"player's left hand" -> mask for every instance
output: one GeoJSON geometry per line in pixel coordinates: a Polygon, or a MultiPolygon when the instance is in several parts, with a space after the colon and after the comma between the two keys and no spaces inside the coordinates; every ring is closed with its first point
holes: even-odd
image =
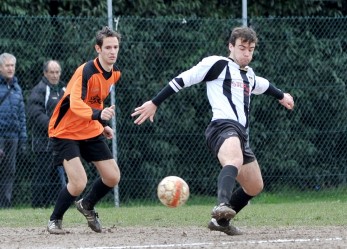
{"type": "Polygon", "coordinates": [[[112,139],[113,137],[114,132],[113,131],[111,127],[107,126],[104,127],[103,135],[108,139],[112,139]]]}
{"type": "Polygon", "coordinates": [[[279,100],[280,105],[281,104],[285,107],[290,110],[293,110],[294,108],[294,101],[292,96],[288,93],[284,93],[284,95],[283,99],[279,100]]]}

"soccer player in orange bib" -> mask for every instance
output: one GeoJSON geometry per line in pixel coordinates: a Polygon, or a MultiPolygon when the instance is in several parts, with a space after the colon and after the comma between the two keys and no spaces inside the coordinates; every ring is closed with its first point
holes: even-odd
{"type": "Polygon", "coordinates": [[[84,190],[87,184],[87,175],[83,165],[81,159],[94,164],[100,176],[94,183],[89,193],[82,199],[75,202],[76,208],[87,218],[88,226],[94,231],[100,233],[103,229],[93,206],[120,182],[120,170],[105,140],[110,139],[114,136],[112,128],[107,124],[115,114],[115,106],[105,107],[104,101],[110,93],[112,88],[119,81],[121,74],[120,70],[115,66],[119,50],[121,35],[108,27],[104,28],[97,32],[95,48],[98,57],[78,67],[68,84],[64,95],[57,105],[49,122],[49,136],[52,142],[53,147],[54,165],[63,165],[69,182],[60,192],[53,211],[50,217],[47,228],[48,232],[52,234],[63,234],[67,232],[61,227],[64,214],[75,200],[84,190]]]}

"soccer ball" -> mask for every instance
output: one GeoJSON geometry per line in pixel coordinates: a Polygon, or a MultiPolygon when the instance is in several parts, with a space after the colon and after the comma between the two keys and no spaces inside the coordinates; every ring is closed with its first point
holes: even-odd
{"type": "Polygon", "coordinates": [[[189,187],[187,183],[181,178],[176,176],[167,176],[159,183],[157,189],[157,193],[158,197],[162,204],[163,204],[168,207],[172,207],[172,208],[181,206],[182,205],[188,200],[190,192],[189,191],[189,187]]]}

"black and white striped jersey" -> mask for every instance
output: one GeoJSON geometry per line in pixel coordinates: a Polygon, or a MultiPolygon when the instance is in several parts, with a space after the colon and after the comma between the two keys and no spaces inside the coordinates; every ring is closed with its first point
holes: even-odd
{"type": "Polygon", "coordinates": [[[186,87],[188,87],[201,82],[206,82],[207,88],[207,94],[209,102],[212,108],[213,115],[212,120],[223,119],[230,119],[235,120],[247,128],[248,126],[248,118],[250,103],[250,94],[262,94],[269,88],[269,81],[261,77],[256,76],[251,67],[247,67],[242,69],[234,62],[228,58],[220,56],[211,56],[205,58],[196,65],[188,70],[183,72],[173,79],[171,80],[169,84],[175,92],[177,92],[186,87]]]}

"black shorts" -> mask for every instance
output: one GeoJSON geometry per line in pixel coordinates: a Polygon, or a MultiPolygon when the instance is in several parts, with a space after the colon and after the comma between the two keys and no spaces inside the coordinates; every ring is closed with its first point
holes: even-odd
{"type": "Polygon", "coordinates": [[[75,140],[56,138],[50,138],[53,146],[53,154],[54,166],[62,165],[64,159],[68,161],[76,157],[82,158],[87,162],[108,160],[109,159],[114,159],[110,149],[106,143],[106,139],[103,135],[99,135],[99,136],[92,138],[84,140],[75,140]]]}
{"type": "Polygon", "coordinates": [[[211,122],[205,131],[205,135],[208,147],[217,158],[219,150],[221,146],[227,138],[235,136],[240,139],[241,147],[243,154],[243,164],[247,164],[256,160],[256,158],[253,152],[249,146],[249,136],[246,129],[241,125],[237,122],[233,120],[224,119],[220,119],[211,122]]]}

